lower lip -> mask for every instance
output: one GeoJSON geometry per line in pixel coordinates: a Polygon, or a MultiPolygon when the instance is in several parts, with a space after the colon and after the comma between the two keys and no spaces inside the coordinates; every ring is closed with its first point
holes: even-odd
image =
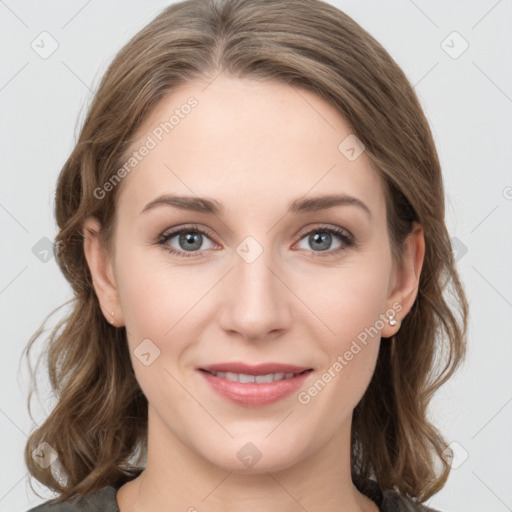
{"type": "Polygon", "coordinates": [[[270,383],[242,383],[229,380],[225,378],[217,377],[200,369],[200,372],[210,385],[217,393],[235,404],[250,407],[258,407],[274,403],[297,391],[301,387],[312,371],[311,370],[288,379],[284,379],[270,383]]]}

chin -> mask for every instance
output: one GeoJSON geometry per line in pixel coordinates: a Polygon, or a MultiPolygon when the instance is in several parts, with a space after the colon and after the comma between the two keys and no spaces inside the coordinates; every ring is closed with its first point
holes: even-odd
{"type": "Polygon", "coordinates": [[[211,453],[197,453],[202,457],[208,460],[214,465],[231,472],[239,474],[264,474],[268,472],[276,472],[285,470],[297,463],[301,459],[300,454],[295,452],[297,446],[294,442],[291,446],[288,446],[277,438],[272,442],[264,439],[252,441],[248,441],[247,437],[242,441],[231,440],[223,449],[221,446],[221,452],[211,453]]]}

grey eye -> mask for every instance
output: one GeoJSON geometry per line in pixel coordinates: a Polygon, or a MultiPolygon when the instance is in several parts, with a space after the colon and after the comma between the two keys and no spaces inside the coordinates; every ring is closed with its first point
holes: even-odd
{"type": "Polygon", "coordinates": [[[299,247],[307,250],[320,251],[318,252],[325,251],[331,249],[336,249],[342,246],[338,240],[338,245],[332,248],[332,244],[340,235],[334,235],[327,231],[318,229],[308,234],[306,234],[300,242],[301,243],[305,240],[309,245],[309,247],[299,247]]]}

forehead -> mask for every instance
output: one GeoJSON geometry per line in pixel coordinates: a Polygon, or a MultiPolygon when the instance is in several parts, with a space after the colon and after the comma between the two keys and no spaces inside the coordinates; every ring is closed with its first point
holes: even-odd
{"type": "Polygon", "coordinates": [[[168,192],[214,197],[236,210],[259,204],[288,204],[298,197],[328,193],[346,193],[358,197],[378,210],[385,207],[382,182],[364,151],[355,160],[346,150],[353,146],[357,154],[360,150],[351,128],[335,107],[310,91],[275,82],[233,78],[220,75],[210,83],[199,81],[186,84],[164,97],[139,128],[126,158],[143,147],[147,147],[122,183],[123,200],[139,210],[157,195],[168,192]]]}

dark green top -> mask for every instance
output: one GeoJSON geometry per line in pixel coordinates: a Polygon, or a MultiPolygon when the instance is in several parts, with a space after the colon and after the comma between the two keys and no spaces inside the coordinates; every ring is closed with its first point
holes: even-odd
{"type": "MultiPolygon", "coordinates": [[[[116,500],[116,494],[120,486],[108,486],[89,495],[83,498],[79,501],[75,500],[63,503],[46,503],[31,509],[26,512],[120,512],[116,500]]],[[[367,479],[362,485],[355,484],[359,490],[377,504],[380,512],[441,512],[439,511],[414,502],[402,496],[395,491],[389,490],[381,490],[376,481],[367,479]]]]}

